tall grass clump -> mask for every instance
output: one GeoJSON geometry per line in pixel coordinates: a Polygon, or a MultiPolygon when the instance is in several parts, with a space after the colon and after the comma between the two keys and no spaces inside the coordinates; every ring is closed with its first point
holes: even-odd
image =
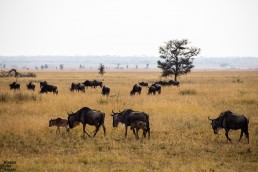
{"type": "Polygon", "coordinates": [[[186,89],[182,90],[178,93],[181,95],[196,95],[197,94],[195,90],[191,89],[186,89]]]}
{"type": "Polygon", "coordinates": [[[0,102],[7,102],[11,101],[12,98],[10,94],[6,93],[0,93],[0,102]]]}
{"type": "Polygon", "coordinates": [[[16,102],[20,102],[35,101],[41,100],[41,97],[38,97],[37,95],[25,93],[18,93],[14,94],[4,93],[0,93],[0,102],[12,102],[12,101],[16,102]]]}

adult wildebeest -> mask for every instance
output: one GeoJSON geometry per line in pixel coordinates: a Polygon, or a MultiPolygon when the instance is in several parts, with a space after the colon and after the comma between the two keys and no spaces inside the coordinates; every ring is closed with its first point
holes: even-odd
{"type": "Polygon", "coordinates": [[[43,86],[49,84],[45,81],[41,81],[40,84],[40,88],[43,87],[43,86]]]}
{"type": "Polygon", "coordinates": [[[10,88],[10,90],[14,89],[15,90],[20,90],[20,84],[16,82],[12,82],[14,83],[9,84],[10,88]]]}
{"type": "Polygon", "coordinates": [[[152,85],[152,87],[151,85],[148,89],[148,94],[154,94],[155,96],[156,92],[156,87],[152,85]]]}
{"type": "Polygon", "coordinates": [[[35,84],[34,84],[31,82],[28,83],[30,84],[26,84],[28,90],[32,90],[35,91],[35,84]]]}
{"type": "Polygon", "coordinates": [[[130,95],[135,95],[135,93],[141,94],[142,87],[138,84],[135,84],[133,87],[132,92],[131,90],[130,95]]]}
{"type": "Polygon", "coordinates": [[[139,85],[143,87],[148,87],[148,83],[146,82],[139,82],[139,85]]]}
{"type": "Polygon", "coordinates": [[[70,89],[70,91],[74,92],[72,91],[77,90],[79,92],[80,91],[85,92],[85,85],[81,83],[72,83],[70,89]]]}
{"type": "Polygon", "coordinates": [[[104,123],[105,117],[105,113],[102,112],[97,110],[93,110],[87,107],[83,107],[75,113],[69,114],[68,115],[68,122],[69,128],[73,128],[74,127],[74,123],[75,121],[80,122],[83,124],[83,136],[85,133],[89,136],[90,138],[90,136],[86,130],[86,124],[93,125],[96,127],[95,133],[94,134],[94,138],[95,136],[99,130],[100,125],[101,126],[103,127],[104,134],[106,137],[106,129],[104,123]]]}
{"type": "Polygon", "coordinates": [[[179,86],[179,82],[178,81],[171,80],[167,82],[170,84],[169,85],[179,86]]]}
{"type": "Polygon", "coordinates": [[[102,89],[103,83],[100,81],[95,80],[91,81],[87,80],[84,82],[83,83],[86,87],[90,87],[97,88],[95,87],[100,86],[102,89]]]}
{"type": "Polygon", "coordinates": [[[52,85],[50,85],[46,84],[48,85],[43,85],[41,88],[40,92],[38,93],[44,93],[53,92],[53,94],[58,94],[58,90],[56,86],[52,85]]]}
{"type": "Polygon", "coordinates": [[[226,133],[225,134],[227,140],[231,141],[231,140],[228,136],[229,130],[231,129],[236,130],[241,129],[241,132],[239,140],[240,141],[243,135],[244,132],[248,140],[248,144],[249,143],[249,139],[248,126],[249,120],[243,115],[237,115],[230,111],[224,111],[226,112],[222,112],[219,117],[215,119],[210,119],[208,116],[208,119],[212,121],[211,123],[214,134],[218,134],[218,132],[220,128],[224,128],[226,133]]]}
{"type": "Polygon", "coordinates": [[[134,135],[135,133],[135,138],[138,139],[139,139],[139,137],[138,133],[141,128],[143,131],[143,137],[146,137],[146,134],[148,130],[147,128],[147,124],[145,122],[141,121],[133,121],[131,124],[131,130],[133,130],[134,135]],[[136,128],[136,133],[135,131],[136,128]]]}
{"type": "Polygon", "coordinates": [[[157,92],[160,94],[161,92],[161,86],[158,84],[156,83],[151,85],[155,87],[157,92]]]}
{"type": "MultiPolygon", "coordinates": [[[[60,133],[60,127],[65,127],[67,132],[69,132],[68,120],[60,118],[55,118],[57,119],[51,119],[49,122],[49,127],[55,126],[57,127],[56,134],[57,132],[60,133]]],[[[75,122],[74,125],[74,126],[79,125],[79,122],[75,122]]]]}
{"type": "Polygon", "coordinates": [[[102,90],[101,94],[105,95],[109,95],[110,91],[110,88],[104,85],[102,89],[102,90]]]}
{"type": "Polygon", "coordinates": [[[116,113],[112,111],[111,117],[112,115],[113,117],[113,127],[118,127],[119,122],[125,124],[125,137],[127,137],[127,127],[132,125],[131,124],[131,123],[137,121],[142,121],[146,123],[147,125],[146,124],[148,135],[149,138],[150,136],[149,118],[149,115],[144,112],[140,112],[134,111],[131,109],[125,109],[124,111],[116,113]]]}

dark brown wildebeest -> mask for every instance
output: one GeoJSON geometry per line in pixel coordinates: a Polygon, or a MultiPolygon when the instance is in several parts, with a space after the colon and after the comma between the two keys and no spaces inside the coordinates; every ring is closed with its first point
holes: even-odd
{"type": "Polygon", "coordinates": [[[14,83],[9,84],[10,88],[11,91],[12,89],[15,90],[20,90],[20,84],[16,82],[12,82],[14,83]]]}
{"type": "MultiPolygon", "coordinates": [[[[68,120],[60,118],[55,118],[57,119],[51,119],[49,122],[49,127],[55,126],[57,127],[56,134],[57,132],[60,133],[60,127],[65,127],[67,132],[69,132],[68,120]]],[[[75,122],[74,125],[74,126],[79,125],[79,122],[75,122]]]]}
{"type": "Polygon", "coordinates": [[[156,93],[156,87],[152,85],[152,87],[151,85],[148,89],[148,94],[151,94],[155,95],[156,93]]]}
{"type": "Polygon", "coordinates": [[[131,131],[132,129],[135,136],[135,137],[138,141],[139,137],[138,133],[141,128],[143,131],[143,136],[145,139],[146,135],[146,134],[148,131],[146,122],[140,121],[133,121],[131,124],[131,131]],[[136,133],[135,131],[136,128],[136,133]]]}
{"type": "Polygon", "coordinates": [[[53,92],[53,94],[58,94],[58,90],[56,86],[52,85],[50,85],[46,84],[48,85],[43,85],[41,88],[40,92],[38,93],[44,93],[53,92]]]}
{"type": "Polygon", "coordinates": [[[41,81],[40,84],[40,88],[43,87],[43,86],[48,84],[47,81],[41,81]]]}
{"type": "Polygon", "coordinates": [[[26,84],[28,90],[32,90],[35,91],[35,84],[34,84],[31,82],[28,83],[30,84],[26,84]]]}
{"type": "Polygon", "coordinates": [[[138,93],[140,96],[142,88],[139,84],[135,84],[133,87],[132,92],[131,90],[130,95],[135,95],[135,93],[138,93]]]}
{"type": "Polygon", "coordinates": [[[95,87],[100,86],[102,89],[103,83],[100,81],[95,80],[91,81],[87,80],[84,82],[83,83],[86,87],[90,87],[97,88],[95,87]]]}
{"type": "Polygon", "coordinates": [[[224,111],[226,112],[222,112],[219,117],[215,119],[210,119],[208,116],[208,119],[212,121],[211,123],[214,134],[218,134],[220,128],[224,128],[225,130],[225,135],[228,141],[232,141],[231,140],[228,136],[229,130],[231,129],[236,130],[241,129],[241,132],[239,140],[240,141],[243,135],[244,132],[248,140],[248,144],[249,142],[249,137],[248,128],[249,120],[243,115],[237,115],[230,111],[224,111]]]}
{"type": "Polygon", "coordinates": [[[169,85],[178,86],[179,86],[179,82],[178,81],[170,80],[168,81],[169,85]]]}
{"type": "Polygon", "coordinates": [[[150,134],[149,119],[149,115],[144,112],[140,112],[134,111],[131,109],[125,109],[124,111],[116,113],[112,111],[111,117],[112,115],[113,119],[113,127],[118,127],[119,122],[125,124],[125,137],[127,137],[127,127],[132,125],[130,124],[135,121],[142,121],[146,123],[147,130],[148,134],[149,139],[150,138],[150,134]]]}
{"type": "Polygon", "coordinates": [[[148,87],[148,83],[146,82],[139,82],[139,85],[143,87],[148,87]]]}
{"type": "Polygon", "coordinates": [[[102,90],[101,94],[105,95],[109,95],[110,91],[110,88],[104,85],[102,88],[102,90]]]}
{"type": "Polygon", "coordinates": [[[71,86],[70,91],[74,92],[72,91],[77,90],[79,92],[80,91],[85,92],[85,85],[81,83],[72,83],[71,86]]]}
{"type": "Polygon", "coordinates": [[[83,124],[83,137],[85,133],[90,137],[90,136],[86,130],[86,124],[93,125],[96,127],[95,133],[94,134],[94,138],[95,136],[99,130],[100,125],[101,126],[103,127],[104,134],[106,137],[106,129],[104,124],[105,118],[105,113],[102,112],[97,110],[93,110],[87,107],[84,107],[82,108],[76,112],[71,114],[68,113],[68,122],[69,128],[73,128],[75,126],[73,125],[75,121],[80,122],[83,124]]]}

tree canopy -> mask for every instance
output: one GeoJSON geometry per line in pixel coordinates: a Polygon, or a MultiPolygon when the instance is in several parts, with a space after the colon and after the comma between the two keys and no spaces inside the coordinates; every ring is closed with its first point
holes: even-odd
{"type": "Polygon", "coordinates": [[[162,72],[161,76],[164,77],[173,76],[173,74],[176,82],[178,76],[189,73],[194,66],[193,63],[193,56],[197,56],[200,52],[200,48],[192,47],[188,47],[189,43],[187,39],[183,39],[181,40],[171,40],[167,42],[165,42],[165,45],[159,47],[160,58],[164,59],[164,61],[158,61],[158,68],[162,68],[162,72]]]}

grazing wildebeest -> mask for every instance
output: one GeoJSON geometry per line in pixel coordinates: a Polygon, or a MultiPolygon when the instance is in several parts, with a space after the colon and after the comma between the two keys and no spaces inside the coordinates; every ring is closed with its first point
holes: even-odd
{"type": "MultiPolygon", "coordinates": [[[[55,118],[57,119],[51,119],[49,122],[49,127],[56,126],[57,128],[56,133],[59,132],[60,134],[60,127],[65,127],[67,132],[69,132],[68,120],[60,118],[55,118]]],[[[79,125],[79,122],[75,122],[74,125],[74,126],[79,125]]]]}
{"type": "Polygon", "coordinates": [[[35,84],[32,83],[32,82],[28,82],[30,83],[25,85],[27,85],[27,89],[30,90],[31,90],[35,91],[35,84]]]}
{"type": "Polygon", "coordinates": [[[208,119],[212,121],[211,123],[214,134],[218,134],[218,132],[220,128],[224,128],[226,133],[225,134],[227,140],[231,141],[231,140],[228,136],[229,130],[231,129],[236,130],[241,129],[241,132],[239,140],[240,141],[243,135],[244,132],[248,140],[248,144],[249,143],[249,139],[248,126],[249,120],[243,115],[237,115],[230,111],[224,111],[226,112],[222,112],[219,117],[215,119],[210,119],[208,116],[208,119]]]}
{"type": "Polygon", "coordinates": [[[146,82],[139,82],[139,85],[143,87],[148,87],[148,83],[146,82]]]}
{"type": "Polygon", "coordinates": [[[43,85],[41,88],[40,92],[38,93],[44,93],[53,92],[53,94],[58,94],[58,90],[56,86],[52,85],[50,85],[46,84],[48,85],[43,85]]]}
{"type": "Polygon", "coordinates": [[[74,92],[72,91],[77,90],[79,92],[80,91],[85,92],[85,85],[81,83],[72,83],[70,89],[70,91],[74,92]]]}
{"type": "Polygon", "coordinates": [[[10,88],[10,90],[15,89],[13,90],[18,90],[16,89],[20,90],[20,84],[16,82],[12,82],[14,83],[9,84],[10,88]]]}
{"type": "Polygon", "coordinates": [[[179,86],[179,82],[178,81],[171,80],[167,82],[170,84],[169,85],[179,86]]]}
{"type": "Polygon", "coordinates": [[[150,86],[154,86],[156,90],[160,95],[161,91],[161,85],[160,85],[156,83],[155,83],[150,86]]]}
{"type": "Polygon", "coordinates": [[[100,125],[101,126],[103,127],[104,134],[106,137],[106,129],[104,123],[105,117],[105,113],[102,112],[97,110],[93,110],[87,107],[83,107],[75,113],[69,114],[68,115],[68,122],[69,128],[73,128],[75,126],[73,125],[75,121],[80,122],[83,124],[83,136],[85,133],[89,136],[90,138],[90,136],[86,130],[86,124],[93,125],[96,127],[95,133],[94,134],[94,138],[95,136],[99,130],[100,125]]]}
{"type": "Polygon", "coordinates": [[[102,88],[103,84],[101,81],[98,81],[94,80],[93,82],[93,86],[95,89],[98,85],[99,86],[102,88]]]}
{"type": "Polygon", "coordinates": [[[130,95],[135,95],[135,93],[141,94],[142,87],[138,84],[135,84],[133,87],[132,92],[131,90],[130,95]]]}
{"type": "Polygon", "coordinates": [[[168,81],[158,81],[153,84],[158,84],[164,86],[169,86],[170,85],[168,81]]]}
{"type": "Polygon", "coordinates": [[[143,130],[143,137],[146,137],[146,134],[148,130],[147,128],[147,124],[145,122],[141,121],[133,121],[131,124],[131,130],[133,130],[133,132],[135,135],[136,139],[139,139],[138,131],[141,129],[143,130]],[[136,128],[136,133],[135,131],[136,128]]]}
{"type": "Polygon", "coordinates": [[[86,81],[82,83],[87,87],[91,87],[96,88],[98,86],[102,87],[103,85],[104,84],[100,81],[93,80],[93,81],[86,80],[86,81]]]}
{"type": "Polygon", "coordinates": [[[124,111],[116,113],[112,111],[111,117],[112,115],[113,117],[113,127],[118,127],[119,122],[125,124],[125,137],[127,137],[127,127],[132,125],[130,124],[135,121],[142,121],[146,123],[147,125],[146,124],[148,135],[149,138],[150,136],[149,118],[149,115],[144,112],[138,112],[134,111],[131,109],[125,109],[124,111]]]}
{"type": "Polygon", "coordinates": [[[40,88],[43,87],[43,86],[49,84],[45,81],[41,81],[40,84],[40,88]]]}
{"type": "Polygon", "coordinates": [[[153,86],[150,86],[148,90],[148,94],[152,94],[155,95],[156,93],[156,87],[152,85],[153,86]]]}
{"type": "Polygon", "coordinates": [[[102,89],[102,90],[101,94],[105,95],[109,95],[110,91],[110,88],[104,85],[102,89]]]}

